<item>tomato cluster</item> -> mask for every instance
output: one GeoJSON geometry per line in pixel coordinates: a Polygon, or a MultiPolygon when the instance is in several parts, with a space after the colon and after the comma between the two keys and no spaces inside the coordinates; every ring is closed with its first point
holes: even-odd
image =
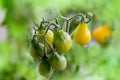
{"type": "MultiPolygon", "coordinates": [[[[41,21],[40,25],[36,25],[38,26],[37,30],[36,28],[34,28],[35,32],[31,41],[30,49],[30,53],[34,60],[40,61],[39,62],[38,70],[41,75],[45,77],[50,77],[53,71],[60,71],[65,69],[67,65],[67,60],[65,56],[66,53],[71,49],[72,45],[72,37],[75,41],[75,42],[82,46],[89,44],[91,40],[91,33],[89,29],[88,28],[88,23],[90,22],[92,15],[90,14],[78,14],[70,18],[66,18],[62,16],[60,17],[66,21],[65,29],[59,24],[58,23],[58,22],[55,18],[55,21],[48,21],[43,19],[43,21],[41,21]],[[75,18],[79,18],[77,17],[80,16],[80,22],[78,26],[76,26],[72,33],[69,33],[69,25],[71,20],[75,18]],[[73,34],[73,38],[72,36],[73,34]]],[[[107,39],[110,38],[111,34],[110,30],[109,30],[108,26],[104,26],[103,30],[102,28],[97,29],[94,31],[93,32],[93,36],[94,40],[95,40],[100,43],[104,43],[106,38],[107,39]],[[104,36],[100,36],[101,31],[103,32],[104,36]],[[104,30],[107,30],[107,33],[104,32],[104,30]]]]}
{"type": "Polygon", "coordinates": [[[57,71],[63,70],[65,69],[67,65],[67,61],[64,55],[65,55],[65,53],[69,51],[72,46],[72,40],[70,34],[65,31],[58,26],[58,24],[52,22],[46,21],[42,21],[38,28],[39,29],[34,28],[35,32],[31,41],[31,44],[29,49],[30,53],[30,54],[33,58],[35,60],[39,61],[39,63],[38,70],[41,75],[45,77],[50,77],[50,76],[54,70],[57,71]],[[51,26],[53,26],[55,27],[51,29],[51,26]],[[44,25],[46,26],[43,26],[44,25]]]}

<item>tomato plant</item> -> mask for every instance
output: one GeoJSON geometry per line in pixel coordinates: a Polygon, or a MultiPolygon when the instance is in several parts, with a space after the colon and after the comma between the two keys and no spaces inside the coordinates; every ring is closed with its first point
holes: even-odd
{"type": "Polygon", "coordinates": [[[65,54],[69,52],[72,46],[72,39],[74,38],[75,41],[80,45],[85,45],[89,43],[91,39],[91,34],[88,28],[88,27],[87,23],[89,22],[91,17],[86,17],[89,15],[87,14],[81,14],[83,13],[75,15],[70,18],[66,18],[62,16],[59,18],[62,18],[66,23],[64,29],[63,27],[58,21],[56,18],[55,21],[47,21],[43,19],[40,24],[41,25],[36,25],[38,26],[37,30],[36,28],[34,28],[35,32],[31,41],[30,50],[31,56],[36,59],[36,58],[38,59],[40,63],[38,67],[38,70],[41,75],[48,78],[50,77],[52,73],[51,72],[55,71],[59,71],[64,70],[67,66],[67,60],[65,56],[65,54]],[[80,23],[77,27],[75,26],[76,29],[71,32],[71,33],[69,32],[70,24],[70,22],[74,19],[79,17],[77,16],[81,17],[80,19],[80,23]],[[73,35],[74,33],[74,37],[73,35]]]}

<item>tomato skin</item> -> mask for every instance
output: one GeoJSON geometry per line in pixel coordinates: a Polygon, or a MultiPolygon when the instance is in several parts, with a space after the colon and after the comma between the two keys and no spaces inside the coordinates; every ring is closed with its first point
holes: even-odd
{"type": "Polygon", "coordinates": [[[53,69],[55,69],[57,71],[64,70],[65,69],[67,65],[67,61],[65,57],[63,55],[59,55],[57,52],[53,52],[55,53],[51,55],[50,59],[50,63],[53,69]]]}
{"type": "Polygon", "coordinates": [[[107,39],[108,41],[111,37],[112,35],[112,31],[109,26],[110,25],[105,24],[107,25],[104,25],[95,29],[92,34],[94,40],[100,44],[103,44],[107,42],[107,39]]]}
{"type": "MultiPolygon", "coordinates": [[[[51,30],[47,30],[49,31],[47,32],[45,38],[46,36],[46,39],[49,43],[52,48],[53,46],[53,36],[54,38],[53,33],[51,30]]],[[[39,40],[39,42],[44,44],[44,38],[42,37],[37,37],[39,40]]],[[[44,34],[46,30],[39,30],[37,34],[44,34]]],[[[45,45],[48,51],[51,49],[49,47],[47,43],[46,45],[45,45]]]]}
{"type": "Polygon", "coordinates": [[[91,34],[88,28],[88,27],[87,23],[81,23],[83,24],[79,24],[76,29],[74,33],[74,39],[78,44],[83,46],[89,44],[91,40],[91,34]]]}
{"type": "Polygon", "coordinates": [[[31,44],[29,48],[30,55],[36,60],[37,60],[43,57],[44,55],[44,45],[41,43],[36,43],[36,41],[35,41],[32,43],[31,44]]]}
{"type": "Polygon", "coordinates": [[[45,77],[49,77],[52,70],[52,68],[48,60],[45,60],[41,61],[41,62],[38,67],[38,70],[40,74],[41,75],[45,77]]]}
{"type": "Polygon", "coordinates": [[[59,53],[59,54],[63,54],[71,49],[72,45],[72,40],[69,34],[66,32],[62,30],[57,30],[59,31],[54,31],[54,36],[53,43],[56,49],[59,53]]]}

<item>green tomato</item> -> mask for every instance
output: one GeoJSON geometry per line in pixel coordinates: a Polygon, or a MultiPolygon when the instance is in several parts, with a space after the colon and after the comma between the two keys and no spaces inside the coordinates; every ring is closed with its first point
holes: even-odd
{"type": "Polygon", "coordinates": [[[49,77],[51,73],[52,69],[52,68],[48,60],[45,60],[41,61],[41,62],[38,67],[38,70],[40,74],[41,75],[45,77],[49,77]]]}
{"type": "Polygon", "coordinates": [[[37,43],[35,39],[31,44],[29,49],[30,53],[31,56],[36,60],[37,60],[43,57],[44,55],[44,45],[41,43],[37,43]]]}
{"type": "Polygon", "coordinates": [[[54,36],[53,43],[56,49],[59,53],[59,54],[63,54],[71,49],[72,45],[72,41],[70,35],[66,32],[62,30],[58,30],[54,31],[54,36]]]}
{"type": "Polygon", "coordinates": [[[55,53],[51,55],[50,58],[50,63],[53,69],[55,69],[57,71],[64,70],[65,69],[67,65],[67,61],[65,57],[63,55],[59,55],[57,52],[53,52],[55,53]]]}

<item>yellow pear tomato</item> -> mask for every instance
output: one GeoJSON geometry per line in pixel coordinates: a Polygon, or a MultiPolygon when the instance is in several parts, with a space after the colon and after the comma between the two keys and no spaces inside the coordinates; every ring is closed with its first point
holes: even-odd
{"type": "Polygon", "coordinates": [[[106,24],[102,26],[95,29],[92,34],[94,40],[100,44],[103,44],[107,42],[107,40],[109,40],[111,38],[112,34],[112,30],[110,29],[109,25],[106,24]]]}
{"type": "Polygon", "coordinates": [[[90,44],[91,38],[91,34],[88,28],[88,27],[87,23],[82,23],[78,25],[74,33],[74,38],[75,42],[79,43],[78,44],[83,46],[88,44],[89,42],[90,44]]]}

